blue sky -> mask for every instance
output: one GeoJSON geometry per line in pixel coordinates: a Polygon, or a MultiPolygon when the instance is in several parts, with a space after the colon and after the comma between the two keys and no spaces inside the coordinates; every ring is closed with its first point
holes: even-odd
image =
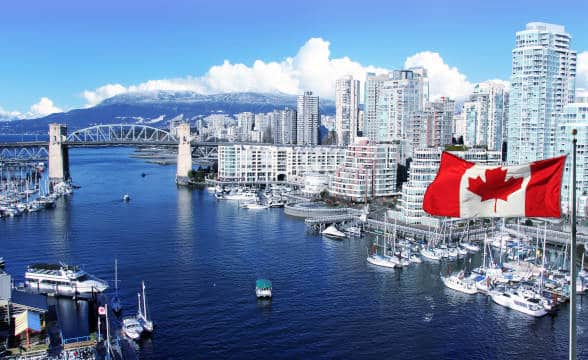
{"type": "MultiPolygon", "coordinates": [[[[329,43],[330,59],[347,57],[358,64],[386,69],[403,68],[406,58],[425,51],[438,53],[446,65],[453,67],[471,83],[492,79],[509,79],[514,32],[523,29],[527,22],[542,21],[563,24],[573,37],[573,47],[579,53],[588,50],[588,24],[586,17],[588,1],[417,1],[403,2],[363,0],[359,1],[173,1],[110,1],[21,0],[2,2],[0,28],[0,109],[25,112],[43,97],[47,97],[62,110],[92,104],[82,94],[84,90],[92,91],[107,84],[119,84],[125,88],[157,79],[181,79],[202,77],[214,65],[222,65],[224,61],[251,67],[255,60],[280,63],[287,57],[294,57],[311,38],[320,38],[329,43]]],[[[290,89],[314,83],[302,81],[283,88],[290,89]]],[[[211,87],[216,91],[230,85],[225,84],[211,87]]],[[[239,71],[235,66],[218,71],[239,71]]],[[[241,84],[249,80],[240,76],[241,84]]],[[[207,90],[212,86],[207,78],[207,90]]]]}

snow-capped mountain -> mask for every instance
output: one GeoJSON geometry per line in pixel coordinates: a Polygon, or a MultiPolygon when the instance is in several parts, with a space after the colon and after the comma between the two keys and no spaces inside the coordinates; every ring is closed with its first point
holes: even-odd
{"type": "MultiPolygon", "coordinates": [[[[252,112],[256,113],[267,112],[286,107],[296,108],[297,99],[295,95],[257,93],[249,92],[203,95],[187,91],[153,91],[122,94],[105,100],[96,106],[89,108],[72,110],[67,112],[52,114],[42,118],[4,122],[0,122],[0,132],[9,133],[28,132],[47,133],[49,123],[60,123],[67,124],[70,129],[78,129],[97,124],[124,123],[140,123],[158,127],[167,127],[171,119],[179,117],[185,120],[190,120],[215,113],[222,113],[233,115],[242,112],[252,112]]],[[[320,99],[321,114],[334,115],[335,107],[333,100],[320,99]]]]}

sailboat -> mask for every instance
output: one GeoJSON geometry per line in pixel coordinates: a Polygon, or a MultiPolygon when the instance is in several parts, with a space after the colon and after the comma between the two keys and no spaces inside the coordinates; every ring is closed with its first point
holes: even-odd
{"type": "Polygon", "coordinates": [[[111,299],[111,305],[113,312],[118,313],[122,310],[122,305],[119,297],[118,288],[117,264],[117,259],[115,259],[115,282],[114,280],[115,288],[115,292],[111,299]]]}
{"type": "Polygon", "coordinates": [[[138,294],[138,310],[137,319],[143,327],[144,331],[149,333],[153,332],[154,325],[152,320],[149,320],[147,312],[146,302],[145,287],[144,280],[142,283],[142,297],[140,292],[138,294]],[[140,303],[142,299],[142,304],[140,303]]]}

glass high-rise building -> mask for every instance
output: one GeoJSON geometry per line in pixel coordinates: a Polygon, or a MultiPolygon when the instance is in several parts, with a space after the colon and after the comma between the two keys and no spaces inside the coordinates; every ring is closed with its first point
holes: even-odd
{"type": "Polygon", "coordinates": [[[571,38],[570,34],[566,33],[564,26],[538,22],[528,23],[525,29],[516,33],[516,45],[512,52],[512,72],[508,122],[507,149],[507,161],[512,164],[524,163],[553,156],[555,152],[555,133],[557,116],[566,104],[574,101],[574,95],[576,68],[576,52],[570,48],[571,38]]]}
{"type": "Polygon", "coordinates": [[[272,124],[272,132],[274,144],[296,144],[297,138],[297,112],[293,109],[286,108],[282,110],[275,110],[272,114],[273,121],[272,124]]]}
{"type": "Polygon", "coordinates": [[[575,186],[577,199],[577,215],[581,217],[588,217],[588,209],[585,207],[588,200],[588,152],[587,148],[588,140],[588,97],[582,96],[574,103],[567,104],[558,118],[558,124],[556,132],[556,155],[569,155],[566,160],[563,177],[562,186],[562,212],[569,213],[571,209],[571,190],[572,186],[571,182],[572,160],[572,132],[575,128],[577,132],[577,141],[576,182],[575,186]]]}
{"type": "Polygon", "coordinates": [[[335,129],[337,136],[337,144],[341,146],[354,143],[356,137],[358,132],[359,102],[359,80],[354,80],[352,76],[349,75],[337,80],[336,83],[336,112],[335,129]]]}
{"type": "Polygon", "coordinates": [[[312,91],[307,91],[303,95],[299,95],[297,101],[297,126],[296,133],[298,145],[316,145],[318,144],[319,112],[319,97],[312,94],[312,91]]]}
{"type": "Polygon", "coordinates": [[[508,96],[503,84],[487,81],[476,85],[469,101],[464,102],[463,108],[466,124],[466,129],[464,139],[464,143],[468,146],[483,145],[487,146],[489,150],[502,150],[503,135],[507,117],[506,109],[507,109],[508,96]]]}

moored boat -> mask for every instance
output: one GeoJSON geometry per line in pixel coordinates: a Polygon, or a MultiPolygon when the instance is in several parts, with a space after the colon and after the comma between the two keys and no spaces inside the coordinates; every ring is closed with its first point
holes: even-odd
{"type": "Polygon", "coordinates": [[[137,340],[140,338],[143,331],[143,327],[140,323],[136,318],[131,316],[132,317],[124,317],[122,325],[122,331],[124,335],[133,340],[137,340]]]}
{"type": "Polygon", "coordinates": [[[347,235],[339,230],[337,228],[334,224],[331,224],[324,230],[320,233],[324,236],[332,239],[341,240],[347,237],[347,235]]]}
{"type": "Polygon", "coordinates": [[[87,273],[77,266],[67,265],[62,263],[58,264],[50,264],[38,263],[29,265],[25,273],[25,282],[27,287],[34,291],[41,293],[50,293],[69,296],[79,294],[85,294],[100,293],[104,291],[108,288],[107,282],[97,278],[87,273]]]}
{"type": "Polygon", "coordinates": [[[148,318],[147,306],[145,290],[145,284],[146,283],[142,282],[142,297],[140,292],[138,295],[138,313],[136,318],[142,326],[144,331],[148,333],[152,333],[154,329],[154,325],[153,321],[148,318]],[[142,305],[141,303],[142,300],[142,305]]]}
{"type": "Polygon", "coordinates": [[[447,276],[446,277],[442,276],[441,279],[445,286],[451,289],[462,292],[468,294],[476,294],[478,291],[475,283],[472,279],[466,278],[464,272],[460,270],[459,274],[447,276]]]}
{"type": "Polygon", "coordinates": [[[369,255],[367,258],[368,263],[379,266],[383,267],[392,268],[400,268],[403,266],[392,256],[382,255],[374,253],[374,254],[369,255]]]}

